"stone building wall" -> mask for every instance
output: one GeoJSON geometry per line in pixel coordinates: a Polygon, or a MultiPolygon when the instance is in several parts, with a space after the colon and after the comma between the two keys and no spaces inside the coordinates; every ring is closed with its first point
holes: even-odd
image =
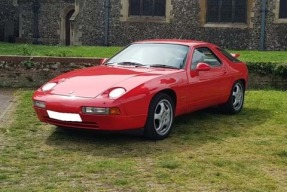
{"type": "MultiPolygon", "coordinates": [[[[39,22],[38,26],[39,32],[39,37],[38,42],[45,44],[59,44],[60,36],[61,13],[65,7],[70,5],[74,6],[74,0],[39,0],[40,5],[39,14],[39,22]]],[[[25,38],[27,42],[33,42],[34,28],[34,21],[33,4],[33,0],[21,0],[19,1],[20,23],[20,36],[25,38]]]]}
{"type": "MultiPolygon", "coordinates": [[[[114,45],[125,45],[131,42],[138,40],[156,38],[174,38],[193,39],[207,41],[229,48],[236,49],[257,49],[259,45],[260,30],[261,14],[260,10],[261,6],[260,0],[250,0],[249,4],[252,14],[246,27],[222,27],[210,26],[206,27],[201,21],[201,11],[200,0],[183,0],[179,1],[175,0],[171,0],[172,9],[171,12],[171,18],[169,22],[137,21],[122,21],[122,15],[123,3],[128,1],[126,0],[111,0],[111,7],[109,39],[109,44],[114,45]]],[[[93,22],[96,18],[91,19],[97,14],[97,18],[104,18],[103,8],[103,4],[100,5],[98,1],[87,1],[88,6],[84,7],[82,11],[90,15],[90,12],[94,13],[89,20],[82,20],[85,26],[89,26],[90,30],[83,30],[85,34],[83,40],[83,44],[99,44],[100,42],[98,38],[103,34],[104,23],[93,22]],[[95,33],[85,33],[88,31],[92,31],[95,33]]]]}
{"type": "MultiPolygon", "coordinates": [[[[109,45],[124,45],[137,40],[156,38],[173,38],[192,39],[208,41],[230,49],[258,49],[259,47],[262,9],[261,0],[248,0],[248,16],[247,23],[242,25],[232,25],[228,26],[206,23],[205,20],[206,0],[166,0],[167,4],[167,15],[165,20],[156,21],[152,18],[130,19],[128,15],[128,5],[129,0],[110,0],[111,4],[109,23],[109,45]]],[[[39,29],[40,37],[39,41],[45,44],[65,44],[65,32],[63,23],[68,10],[74,7],[75,13],[71,22],[71,45],[103,45],[105,38],[105,9],[104,0],[39,0],[41,6],[39,12],[39,29]]],[[[268,0],[267,7],[266,33],[265,46],[267,50],[287,50],[287,18],[283,21],[278,18],[278,8],[279,0],[268,0]]],[[[28,40],[28,42],[32,42],[34,31],[34,16],[32,6],[34,0],[18,0],[17,10],[19,15],[19,36],[28,40]]],[[[0,5],[4,2],[11,2],[15,0],[0,0],[0,5]]],[[[10,7],[5,3],[5,8],[10,7]]]]}
{"type": "Polygon", "coordinates": [[[10,37],[14,36],[16,31],[15,27],[17,24],[17,10],[13,3],[13,0],[0,0],[0,41],[11,41],[10,37]]]}
{"type": "Polygon", "coordinates": [[[13,4],[13,0],[0,0],[0,9],[1,7],[0,16],[0,21],[1,23],[9,20],[14,20],[16,15],[16,9],[14,5],[13,4]]]}
{"type": "MultiPolygon", "coordinates": [[[[266,43],[265,45],[267,50],[287,50],[287,19],[278,19],[279,11],[279,1],[277,0],[272,0],[268,2],[267,11],[268,9],[266,24],[266,43]]],[[[286,10],[284,11],[287,11],[287,7],[286,10]]]]}
{"type": "Polygon", "coordinates": [[[82,44],[87,45],[102,45],[104,40],[104,1],[102,0],[101,1],[97,0],[76,0],[80,2],[84,1],[83,5],[78,16],[77,17],[77,21],[80,21],[82,26],[82,44]]]}
{"type": "Polygon", "coordinates": [[[32,0],[19,0],[18,10],[19,12],[19,37],[25,39],[25,42],[32,42],[33,36],[33,27],[34,23],[33,12],[32,6],[33,4],[32,0]]]}
{"type": "Polygon", "coordinates": [[[193,39],[207,41],[230,48],[237,49],[241,49],[256,48],[256,46],[249,42],[253,30],[249,28],[240,29],[242,28],[236,28],[208,27],[204,27],[200,20],[200,5],[198,0],[185,0],[179,1],[173,0],[171,1],[173,8],[172,15],[173,13],[173,19],[168,23],[137,22],[123,22],[119,21],[121,5],[119,4],[117,0],[113,0],[112,12],[115,13],[111,19],[111,44],[116,44],[123,45],[135,40],[153,38],[172,38],[193,39]]]}
{"type": "MultiPolygon", "coordinates": [[[[179,1],[175,0],[171,0],[172,10],[172,19],[167,23],[161,22],[139,21],[121,21],[123,5],[127,0],[111,0],[111,6],[109,44],[114,45],[125,45],[133,41],[138,40],[154,38],[173,38],[194,39],[208,41],[230,49],[259,49],[262,8],[261,0],[249,0],[248,2],[249,16],[247,26],[243,27],[239,26],[225,27],[220,26],[220,27],[210,25],[206,26],[201,22],[202,8],[200,4],[205,0],[183,0],[179,1]]],[[[269,50],[287,49],[287,22],[280,23],[276,22],[276,17],[273,11],[276,7],[277,0],[268,0],[267,7],[267,11],[265,47],[269,50]]],[[[83,40],[83,44],[100,44],[99,39],[103,34],[104,23],[94,22],[83,20],[84,25],[89,26],[94,33],[85,33],[83,40]]],[[[87,1],[88,6],[84,7],[82,11],[90,14],[91,12],[99,18],[103,19],[104,15],[103,1],[101,6],[98,1],[87,1]]]]}
{"type": "Polygon", "coordinates": [[[60,0],[48,0],[50,1],[45,0],[41,0],[41,6],[39,16],[39,31],[41,35],[40,36],[40,41],[45,44],[59,44],[60,35],[60,31],[61,13],[63,11],[63,7],[67,7],[70,5],[74,5],[74,1],[60,0]]]}

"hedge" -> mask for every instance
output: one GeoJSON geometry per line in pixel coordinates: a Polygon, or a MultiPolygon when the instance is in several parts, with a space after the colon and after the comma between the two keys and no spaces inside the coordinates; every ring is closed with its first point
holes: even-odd
{"type": "Polygon", "coordinates": [[[279,76],[283,78],[287,78],[287,63],[271,62],[246,62],[249,70],[251,72],[260,74],[265,75],[272,75],[279,76]]]}

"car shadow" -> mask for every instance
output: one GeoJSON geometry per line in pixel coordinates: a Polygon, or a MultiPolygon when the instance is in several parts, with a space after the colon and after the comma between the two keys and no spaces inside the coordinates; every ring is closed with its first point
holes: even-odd
{"type": "Polygon", "coordinates": [[[147,140],[142,137],[142,130],[115,132],[106,132],[89,130],[73,129],[66,129],[56,128],[46,140],[46,144],[58,149],[76,151],[85,154],[97,156],[107,156],[111,157],[120,156],[124,156],[139,157],[155,155],[159,153],[163,153],[182,150],[184,147],[188,148],[191,146],[195,147],[203,145],[208,142],[219,142],[223,141],[227,138],[234,137],[239,137],[243,132],[248,130],[263,123],[270,118],[271,112],[267,110],[254,108],[246,108],[240,113],[236,115],[226,115],[220,114],[215,108],[210,108],[208,109],[181,116],[176,118],[172,132],[169,138],[159,141],[151,141],[147,140]]]}

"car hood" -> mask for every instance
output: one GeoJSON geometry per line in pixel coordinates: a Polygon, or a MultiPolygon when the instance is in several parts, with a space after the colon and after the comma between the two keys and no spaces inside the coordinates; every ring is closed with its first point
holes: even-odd
{"type": "Polygon", "coordinates": [[[154,78],[164,75],[174,73],[180,71],[173,69],[167,69],[140,67],[127,67],[105,66],[100,66],[96,67],[88,68],[72,72],[62,75],[57,79],[58,83],[53,89],[50,93],[52,94],[70,96],[93,98],[112,88],[121,87],[125,88],[127,92],[128,91],[141,84],[154,78]]]}

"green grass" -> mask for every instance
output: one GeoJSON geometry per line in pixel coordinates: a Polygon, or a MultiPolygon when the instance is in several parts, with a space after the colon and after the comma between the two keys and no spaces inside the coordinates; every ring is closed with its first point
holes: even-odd
{"type": "Polygon", "coordinates": [[[18,104],[15,114],[10,117],[15,120],[11,125],[0,128],[0,191],[253,191],[287,191],[287,120],[286,116],[287,106],[287,92],[273,91],[247,91],[246,96],[245,108],[240,114],[232,116],[221,115],[214,109],[200,111],[177,118],[172,133],[168,139],[156,142],[147,141],[135,134],[125,133],[103,133],[87,131],[64,131],[53,126],[40,123],[33,112],[31,99],[32,91],[18,90],[17,95],[18,104]]]}
{"type": "MultiPolygon", "coordinates": [[[[50,46],[40,45],[20,44],[16,44],[0,43],[0,55],[24,55],[45,56],[49,56],[72,57],[97,57],[101,58],[110,57],[122,49],[122,47],[112,47],[90,46],[68,46],[70,47],[62,46],[50,46]]],[[[240,60],[247,62],[276,62],[287,63],[287,51],[262,51],[238,50],[233,50],[229,52],[236,53],[241,53],[240,60]]]]}
{"type": "Polygon", "coordinates": [[[70,57],[95,57],[104,58],[109,57],[122,49],[122,47],[109,47],[93,46],[95,47],[89,46],[52,46],[40,45],[22,44],[18,44],[0,43],[0,55],[22,55],[31,56],[29,55],[38,56],[49,56],[70,57]]]}
{"type": "Polygon", "coordinates": [[[236,53],[240,53],[240,55],[239,59],[246,62],[270,62],[287,63],[287,51],[257,51],[243,50],[239,50],[235,51],[233,50],[229,52],[236,53]]]}

